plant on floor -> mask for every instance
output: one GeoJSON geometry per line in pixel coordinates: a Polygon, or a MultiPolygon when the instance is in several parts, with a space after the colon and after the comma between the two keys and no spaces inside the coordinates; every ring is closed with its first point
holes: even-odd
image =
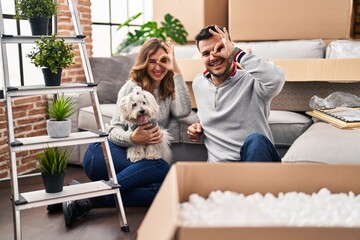
{"type": "MultiPolygon", "coordinates": [[[[142,45],[147,39],[154,37],[161,39],[165,41],[169,39],[173,40],[176,43],[182,45],[186,44],[188,34],[181,22],[170,14],[166,14],[164,17],[164,21],[161,22],[161,27],[158,26],[157,22],[153,21],[149,21],[146,23],[140,26],[140,29],[138,29],[133,32],[128,32],[126,39],[122,42],[121,42],[116,51],[115,55],[122,53],[126,53],[130,51],[131,47],[142,45]]],[[[119,25],[118,30],[125,26],[129,26],[130,23],[139,17],[143,13],[138,13],[130,18],[122,24],[119,25]]]]}
{"type": "Polygon", "coordinates": [[[54,33],[51,37],[42,36],[40,40],[35,41],[36,45],[29,54],[26,55],[36,67],[44,67],[43,71],[45,79],[45,85],[50,86],[55,86],[60,85],[62,69],[68,67],[74,63],[73,58],[75,57],[74,48],[72,44],[66,44],[63,38],[57,39],[54,33]],[[55,80],[51,79],[47,82],[46,76],[53,74],[59,74],[55,80]]]}
{"type": "Polygon", "coordinates": [[[67,119],[76,112],[76,103],[73,98],[74,97],[69,96],[65,96],[63,93],[59,95],[54,95],[53,98],[48,101],[47,111],[49,118],[46,123],[47,127],[48,135],[51,137],[66,137],[70,135],[71,131],[71,119],[67,119]]]}

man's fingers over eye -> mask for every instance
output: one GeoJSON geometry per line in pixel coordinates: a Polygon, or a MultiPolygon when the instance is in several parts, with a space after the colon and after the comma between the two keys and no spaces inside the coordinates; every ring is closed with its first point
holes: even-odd
{"type": "Polygon", "coordinates": [[[216,53],[221,51],[223,49],[224,45],[222,42],[220,42],[216,44],[214,48],[214,52],[216,53]]]}

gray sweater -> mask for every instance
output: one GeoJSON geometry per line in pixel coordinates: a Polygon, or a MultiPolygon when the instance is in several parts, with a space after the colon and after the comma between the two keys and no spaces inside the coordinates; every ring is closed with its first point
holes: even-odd
{"type": "MultiPolygon", "coordinates": [[[[179,118],[184,117],[190,114],[191,110],[191,103],[188,89],[182,75],[174,75],[175,94],[174,98],[170,97],[164,100],[160,100],[159,95],[157,90],[154,94],[156,100],[160,107],[160,111],[158,113],[156,117],[158,124],[163,127],[166,128],[169,122],[170,115],[179,118]]],[[[123,129],[124,125],[120,120],[120,115],[119,111],[116,111],[113,116],[109,126],[108,124],[106,127],[109,134],[109,140],[118,145],[127,147],[135,145],[131,141],[130,137],[132,133],[131,129],[127,130],[123,129]]],[[[132,80],[128,80],[122,87],[119,92],[117,100],[116,109],[119,109],[119,100],[124,96],[128,95],[138,84],[132,80]]]]}
{"type": "Polygon", "coordinates": [[[218,86],[214,85],[209,75],[204,73],[196,76],[192,85],[198,109],[198,117],[203,129],[205,137],[204,142],[207,149],[209,162],[240,161],[240,150],[246,137],[253,133],[261,133],[273,141],[272,133],[268,124],[268,118],[270,111],[270,102],[281,90],[285,81],[284,73],[280,68],[259,57],[241,52],[237,57],[236,61],[240,63],[244,71],[237,69],[235,73],[218,86]]]}

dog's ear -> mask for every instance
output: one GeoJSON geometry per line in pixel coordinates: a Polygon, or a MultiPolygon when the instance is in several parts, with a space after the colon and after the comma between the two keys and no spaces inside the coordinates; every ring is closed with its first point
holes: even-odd
{"type": "Polygon", "coordinates": [[[147,100],[150,107],[151,108],[156,112],[160,111],[159,110],[159,106],[158,103],[157,103],[155,98],[150,92],[146,91],[142,91],[142,93],[147,100]]]}
{"type": "Polygon", "coordinates": [[[118,110],[120,113],[121,118],[125,120],[128,115],[129,117],[128,104],[130,100],[129,95],[126,96],[123,96],[120,100],[119,104],[119,108],[118,110]]]}

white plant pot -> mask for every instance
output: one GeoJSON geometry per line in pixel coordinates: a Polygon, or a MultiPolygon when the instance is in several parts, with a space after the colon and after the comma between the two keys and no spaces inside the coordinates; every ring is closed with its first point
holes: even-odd
{"type": "Polygon", "coordinates": [[[58,138],[67,137],[70,135],[71,131],[71,120],[69,119],[67,119],[63,121],[57,121],[53,119],[48,119],[46,123],[47,125],[47,131],[49,136],[54,138],[58,138]]]}

